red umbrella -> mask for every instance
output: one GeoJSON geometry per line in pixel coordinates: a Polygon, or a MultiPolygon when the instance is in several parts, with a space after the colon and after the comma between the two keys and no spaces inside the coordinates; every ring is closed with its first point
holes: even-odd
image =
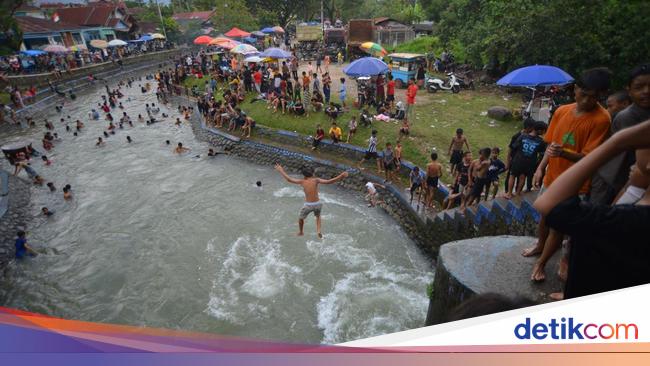
{"type": "Polygon", "coordinates": [[[224,35],[228,37],[238,38],[247,37],[251,35],[250,33],[242,30],[236,27],[234,27],[226,33],[224,35]]]}
{"type": "Polygon", "coordinates": [[[212,40],[212,38],[208,36],[204,35],[200,36],[198,36],[198,37],[194,39],[193,43],[197,45],[205,45],[209,44],[212,40]]]}

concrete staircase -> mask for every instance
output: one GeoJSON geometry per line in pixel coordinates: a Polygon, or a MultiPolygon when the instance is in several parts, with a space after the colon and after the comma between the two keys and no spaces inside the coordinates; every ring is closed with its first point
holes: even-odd
{"type": "Polygon", "coordinates": [[[428,230],[435,241],[432,245],[436,247],[448,242],[483,236],[507,235],[530,236],[536,236],[536,228],[541,216],[532,206],[537,195],[535,191],[526,193],[522,196],[508,200],[500,197],[486,201],[482,200],[479,204],[464,209],[456,208],[445,210],[435,213],[424,210],[421,204],[419,210],[414,202],[413,207],[425,222],[428,230]]]}

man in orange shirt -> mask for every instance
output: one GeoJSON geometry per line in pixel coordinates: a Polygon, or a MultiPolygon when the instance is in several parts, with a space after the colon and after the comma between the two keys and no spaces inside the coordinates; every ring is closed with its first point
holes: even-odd
{"type": "Polygon", "coordinates": [[[418,88],[415,83],[415,79],[411,78],[408,83],[408,85],[406,93],[407,99],[406,118],[413,123],[415,122],[413,118],[411,118],[412,111],[414,110],[415,99],[417,92],[418,88]]]}
{"type": "MultiPolygon", "coordinates": [[[[544,140],[549,145],[541,162],[538,167],[534,177],[535,185],[539,186],[543,175],[544,180],[540,195],[542,195],[545,188],[549,187],[553,181],[574,164],[601,144],[607,138],[610,126],[610,117],[606,109],[597,102],[609,90],[610,80],[610,74],[608,70],[603,68],[596,68],[584,72],[574,87],[575,103],[561,106],[554,114],[544,140]]],[[[547,262],[561,245],[564,235],[546,226],[545,218],[541,217],[538,229],[538,240],[536,246],[526,250],[521,254],[526,257],[540,255],[533,268],[531,280],[536,281],[541,281],[545,279],[544,269],[547,262]]],[[[580,190],[580,195],[587,195],[591,183],[587,180],[580,190]]]]}

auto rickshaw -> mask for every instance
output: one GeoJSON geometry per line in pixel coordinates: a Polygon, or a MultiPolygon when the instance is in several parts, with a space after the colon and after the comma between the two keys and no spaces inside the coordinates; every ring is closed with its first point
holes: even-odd
{"type": "Polygon", "coordinates": [[[387,55],[390,60],[391,73],[395,82],[395,87],[400,88],[404,87],[408,84],[408,80],[416,77],[418,67],[421,65],[426,65],[426,56],[423,54],[401,53],[395,53],[387,55]]]}

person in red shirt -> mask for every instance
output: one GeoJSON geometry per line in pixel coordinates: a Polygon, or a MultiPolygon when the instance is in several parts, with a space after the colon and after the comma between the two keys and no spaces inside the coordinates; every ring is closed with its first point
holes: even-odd
{"type": "Polygon", "coordinates": [[[412,112],[414,109],[415,99],[418,89],[417,85],[415,83],[415,79],[411,78],[408,83],[408,85],[406,93],[407,98],[406,117],[408,120],[414,122],[414,120],[411,116],[412,112]]]}
{"type": "Polygon", "coordinates": [[[395,96],[395,81],[393,80],[393,76],[389,74],[388,76],[388,80],[389,80],[386,87],[386,100],[390,105],[391,110],[394,106],[395,96]]]}
{"type": "Polygon", "coordinates": [[[259,68],[258,68],[253,75],[254,83],[256,89],[259,94],[261,92],[261,88],[262,74],[259,68]]]}

